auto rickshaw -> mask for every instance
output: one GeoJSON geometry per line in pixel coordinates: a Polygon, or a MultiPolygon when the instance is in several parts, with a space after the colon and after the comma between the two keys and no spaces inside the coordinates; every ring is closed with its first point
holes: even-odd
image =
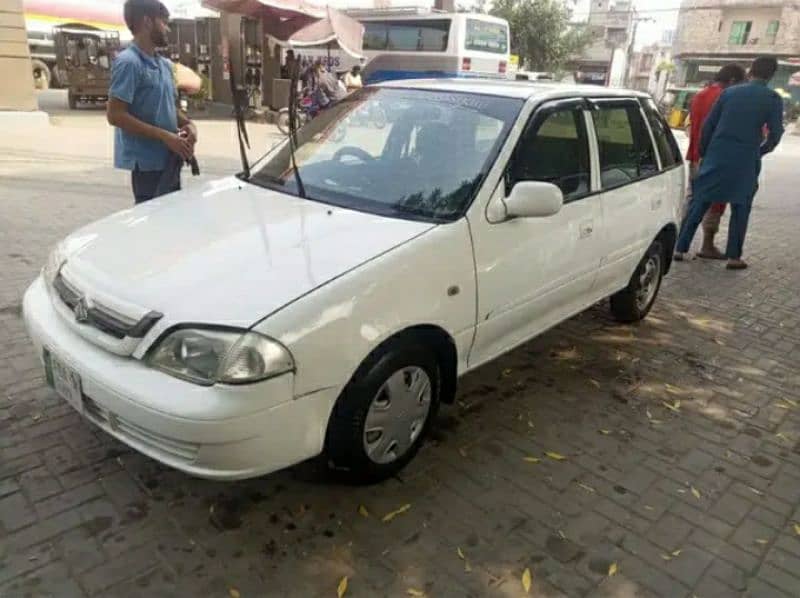
{"type": "Polygon", "coordinates": [[[689,112],[692,100],[701,88],[685,87],[679,88],[669,88],[662,99],[660,108],[670,127],[678,129],[686,129],[689,125],[689,112]]]}
{"type": "Polygon", "coordinates": [[[80,101],[88,102],[107,101],[110,83],[112,62],[120,50],[120,37],[118,32],[105,30],[82,24],[68,24],[54,27],[54,40],[58,68],[65,74],[68,91],[68,101],[70,109],[75,109],[80,101]]]}

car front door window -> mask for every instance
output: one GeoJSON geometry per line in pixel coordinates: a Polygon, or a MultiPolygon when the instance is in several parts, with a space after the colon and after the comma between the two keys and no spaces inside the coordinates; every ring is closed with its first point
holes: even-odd
{"type": "Polygon", "coordinates": [[[559,187],[564,195],[565,202],[573,201],[587,195],[590,190],[590,165],[588,143],[582,110],[575,108],[547,112],[533,121],[524,134],[518,146],[510,172],[510,188],[518,181],[540,181],[552,183],[559,187]]]}

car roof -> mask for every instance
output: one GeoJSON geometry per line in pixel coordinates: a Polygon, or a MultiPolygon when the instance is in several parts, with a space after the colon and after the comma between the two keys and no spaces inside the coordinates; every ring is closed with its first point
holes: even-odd
{"type": "Polygon", "coordinates": [[[533,98],[545,100],[567,97],[590,97],[594,98],[607,97],[650,97],[648,93],[623,89],[610,88],[594,85],[585,85],[563,84],[553,81],[520,81],[500,79],[460,78],[447,78],[443,79],[420,79],[388,81],[377,85],[381,87],[467,93],[515,98],[525,100],[533,98]]]}

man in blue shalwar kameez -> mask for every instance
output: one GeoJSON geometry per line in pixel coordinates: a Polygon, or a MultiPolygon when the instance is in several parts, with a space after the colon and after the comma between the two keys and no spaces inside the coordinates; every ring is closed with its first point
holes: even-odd
{"type": "Polygon", "coordinates": [[[709,207],[714,203],[730,203],[731,209],[727,249],[728,269],[743,269],[748,266],[741,258],[752,204],[758,185],[762,156],[774,150],[779,143],[784,131],[782,119],[784,105],[779,95],[766,86],[777,70],[777,61],[770,57],[756,58],[751,68],[750,82],[725,89],[704,123],[700,145],[701,165],[693,186],[693,197],[676,246],[676,260],[684,259],[697,229],[709,207]],[[766,127],[766,140],[763,134],[766,127]]]}

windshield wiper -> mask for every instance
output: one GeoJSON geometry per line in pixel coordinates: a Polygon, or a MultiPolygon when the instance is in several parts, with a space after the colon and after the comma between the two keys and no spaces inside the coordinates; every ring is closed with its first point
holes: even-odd
{"type": "Polygon", "coordinates": [[[289,142],[291,161],[299,197],[306,199],[305,189],[297,166],[295,153],[297,142],[297,107],[298,105],[297,92],[299,76],[299,63],[295,60],[292,64],[290,75],[289,106],[289,142]]]}
{"type": "Polygon", "coordinates": [[[235,73],[231,59],[229,64],[230,80],[230,85],[235,116],[236,120],[238,140],[242,165],[242,179],[247,180],[250,178],[251,172],[246,150],[250,148],[250,144],[245,122],[244,109],[240,102],[240,95],[236,83],[235,73]]]}

